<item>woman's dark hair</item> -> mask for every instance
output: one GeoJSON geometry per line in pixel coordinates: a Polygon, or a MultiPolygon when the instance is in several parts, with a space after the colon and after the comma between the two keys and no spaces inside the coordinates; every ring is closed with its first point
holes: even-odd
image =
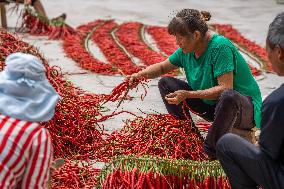
{"type": "Polygon", "coordinates": [[[192,33],[196,30],[200,32],[202,36],[206,36],[205,35],[208,30],[208,26],[206,22],[210,20],[211,16],[210,12],[204,11],[200,11],[193,9],[184,9],[180,11],[176,14],[176,15],[170,22],[168,26],[168,32],[170,35],[174,35],[179,34],[183,36],[190,35],[188,34],[192,33]]]}
{"type": "Polygon", "coordinates": [[[284,12],[278,14],[271,24],[270,23],[267,37],[267,43],[271,49],[276,48],[274,47],[278,45],[281,49],[283,49],[284,51],[284,12]]]}

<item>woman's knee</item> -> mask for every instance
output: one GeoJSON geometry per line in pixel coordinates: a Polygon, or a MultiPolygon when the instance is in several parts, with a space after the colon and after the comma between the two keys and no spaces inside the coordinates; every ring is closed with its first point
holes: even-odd
{"type": "Polygon", "coordinates": [[[161,89],[170,88],[172,87],[170,86],[174,86],[177,82],[176,83],[175,78],[168,76],[164,76],[166,77],[162,77],[159,81],[158,83],[158,87],[161,91],[161,89]]]}
{"type": "Polygon", "coordinates": [[[219,102],[225,103],[225,104],[229,103],[231,104],[235,102],[239,102],[240,100],[240,94],[236,91],[232,89],[228,89],[224,91],[221,94],[220,99],[219,97],[219,102]]]}
{"type": "Polygon", "coordinates": [[[158,81],[158,85],[159,89],[161,87],[163,87],[169,84],[169,83],[172,79],[172,77],[166,76],[164,77],[163,77],[158,81]]]}

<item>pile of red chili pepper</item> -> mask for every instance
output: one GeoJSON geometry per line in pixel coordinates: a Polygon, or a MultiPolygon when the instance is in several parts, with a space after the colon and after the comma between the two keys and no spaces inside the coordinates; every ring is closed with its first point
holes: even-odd
{"type": "Polygon", "coordinates": [[[15,36],[3,29],[0,29],[0,70],[4,70],[3,69],[5,65],[5,61],[6,57],[12,53],[18,52],[29,53],[37,56],[41,58],[41,56],[35,48],[28,44],[22,41],[15,36]]]}
{"type": "MultiPolygon", "coordinates": [[[[49,130],[52,137],[55,157],[61,157],[73,162],[76,160],[82,160],[89,162],[89,158],[104,160],[108,160],[117,155],[133,154],[140,155],[144,154],[151,155],[157,155],[163,157],[179,159],[186,159],[203,160],[207,157],[203,154],[202,147],[203,140],[194,127],[192,127],[191,122],[184,122],[178,121],[167,115],[149,115],[144,118],[138,118],[132,121],[128,121],[125,127],[119,132],[115,132],[109,135],[105,134],[103,129],[97,122],[105,118],[100,111],[101,106],[100,102],[110,99],[108,95],[103,95],[89,94],[75,87],[69,82],[62,79],[62,75],[59,69],[54,67],[49,67],[48,63],[38,52],[35,48],[20,40],[16,37],[0,29],[0,56],[1,68],[3,69],[5,57],[14,52],[23,52],[33,54],[39,57],[43,62],[47,71],[47,77],[58,93],[61,95],[62,99],[57,106],[54,118],[47,123],[43,124],[49,130]]],[[[74,164],[66,164],[66,167],[59,171],[59,173],[53,175],[54,184],[54,188],[67,188],[71,186],[74,188],[88,187],[95,183],[94,176],[89,172],[95,171],[90,168],[81,168],[74,164]]],[[[125,82],[117,92],[123,96],[126,95],[121,92],[127,88],[125,82]]],[[[114,101],[120,97],[112,94],[114,101]]]]}
{"type": "Polygon", "coordinates": [[[170,115],[166,114],[149,114],[145,118],[139,117],[131,121],[127,121],[126,124],[121,131],[115,131],[107,137],[107,140],[104,140],[101,147],[98,152],[102,157],[98,159],[108,158],[120,155],[127,155],[134,154],[139,156],[142,155],[150,155],[173,159],[186,159],[202,161],[207,159],[206,155],[203,151],[203,139],[196,128],[193,126],[191,121],[187,121],[177,120],[170,115]]]}
{"type": "MultiPolygon", "coordinates": [[[[130,83],[129,85],[130,80],[124,80],[123,82],[118,85],[114,88],[106,101],[106,102],[110,101],[114,102],[119,100],[119,102],[120,104],[122,99],[123,100],[127,98],[128,93],[130,89],[130,83]]],[[[138,78],[134,81],[132,81],[138,85],[139,84],[141,84],[143,88],[145,93],[141,95],[141,100],[143,101],[145,96],[147,95],[147,87],[148,87],[147,83],[147,79],[145,78],[138,78]]]]}
{"type": "MultiPolygon", "coordinates": [[[[68,82],[62,79],[62,75],[58,69],[53,67],[49,67],[48,63],[35,48],[26,43],[4,30],[0,30],[0,65],[3,70],[5,58],[11,53],[18,52],[30,53],[40,58],[43,62],[47,71],[47,77],[58,93],[61,95],[62,99],[57,106],[54,118],[50,121],[43,124],[46,128],[48,128],[51,135],[54,148],[54,154],[56,158],[61,157],[67,159],[79,159],[87,161],[90,153],[89,146],[92,145],[92,148],[96,148],[96,143],[101,143],[102,137],[102,133],[96,123],[97,121],[97,116],[101,117],[99,110],[99,103],[108,97],[104,95],[88,94],[73,86],[70,82],[68,82]]],[[[71,174],[64,177],[57,175],[53,175],[53,179],[57,180],[61,185],[63,187],[73,185],[72,189],[77,187],[70,183],[74,182],[75,174],[78,182],[84,182],[88,176],[88,179],[93,180],[94,176],[91,174],[83,176],[84,172],[70,172],[67,167],[66,174],[71,174]],[[74,180],[70,179],[71,176],[74,180]]]]}
{"type": "Polygon", "coordinates": [[[69,36],[73,36],[76,32],[73,28],[68,25],[61,19],[62,20],[59,19],[55,21],[51,21],[47,18],[35,12],[32,7],[28,6],[26,6],[26,7],[23,14],[23,19],[22,28],[28,29],[28,32],[33,35],[41,35],[48,36],[50,40],[51,39],[57,40],[58,39],[63,39],[69,36]]]}
{"type": "Polygon", "coordinates": [[[90,189],[94,187],[97,183],[97,181],[96,176],[99,174],[100,170],[93,167],[91,163],[90,165],[89,162],[85,162],[65,161],[64,166],[57,170],[53,170],[52,173],[53,178],[52,181],[52,188],[62,189],[66,189],[68,188],[72,189],[77,188],[81,188],[90,189]]]}
{"type": "Polygon", "coordinates": [[[145,157],[123,156],[124,157],[119,157],[108,163],[101,171],[98,177],[98,183],[97,188],[107,189],[110,188],[143,189],[147,188],[152,189],[170,189],[174,188],[189,189],[231,189],[228,181],[220,165],[217,161],[207,161],[201,162],[195,161],[175,160],[165,159],[154,157],[145,157]]]}
{"type": "Polygon", "coordinates": [[[100,110],[102,106],[101,102],[121,100],[124,100],[125,96],[124,91],[128,85],[128,80],[119,85],[116,90],[115,89],[111,95],[99,95],[86,93],[76,88],[71,84],[60,79],[63,76],[53,70],[52,71],[52,77],[55,78],[56,83],[54,85],[61,96],[62,99],[56,108],[56,112],[52,120],[45,124],[45,127],[48,128],[54,141],[53,141],[55,157],[83,160],[88,159],[107,159],[111,157],[105,157],[98,153],[101,149],[101,147],[108,139],[103,126],[98,124],[120,113],[132,113],[126,111],[114,112],[109,115],[103,115],[100,110]]]}

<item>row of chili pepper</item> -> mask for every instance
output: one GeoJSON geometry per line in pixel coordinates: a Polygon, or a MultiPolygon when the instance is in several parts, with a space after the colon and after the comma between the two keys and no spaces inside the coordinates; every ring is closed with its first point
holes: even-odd
{"type": "Polygon", "coordinates": [[[91,53],[88,47],[88,42],[90,38],[90,36],[98,27],[104,23],[104,21],[102,20],[96,20],[98,21],[91,22],[87,24],[80,26],[77,29],[77,34],[66,38],[63,42],[63,47],[65,52],[67,56],[68,57],[72,59],[79,64],[82,68],[93,71],[93,72],[103,74],[110,75],[117,74],[119,73],[117,69],[115,67],[108,63],[103,62],[95,58],[91,53]]]}
{"type": "Polygon", "coordinates": [[[114,37],[112,33],[115,31],[118,26],[118,24],[113,20],[108,20],[94,32],[91,38],[98,46],[108,61],[110,63],[114,66],[120,71],[122,75],[127,75],[138,72],[141,68],[135,64],[127,54],[120,47],[117,43],[118,43],[114,37]]]}
{"type": "Polygon", "coordinates": [[[52,22],[47,18],[36,13],[35,12],[32,7],[28,6],[26,6],[22,16],[23,16],[22,29],[28,29],[28,32],[33,35],[41,35],[48,36],[49,39],[63,39],[69,36],[75,35],[76,31],[62,20],[60,20],[55,23],[52,22]]]}
{"type": "Polygon", "coordinates": [[[228,180],[223,171],[220,164],[216,161],[204,161],[204,162],[177,160],[162,159],[162,158],[142,156],[143,157],[125,156],[120,156],[105,165],[99,174],[97,188],[107,189],[108,188],[142,189],[146,188],[155,189],[168,189],[172,188],[189,189],[231,189],[228,180]]]}
{"type": "MultiPolygon", "coordinates": [[[[131,74],[137,72],[147,65],[150,65],[164,60],[165,56],[160,53],[154,51],[147,46],[147,43],[142,40],[143,39],[142,35],[144,35],[141,28],[143,25],[139,23],[127,23],[119,25],[114,22],[114,20],[108,20],[101,26],[97,30],[93,32],[92,36],[92,40],[96,43],[104,55],[110,63],[116,67],[123,75],[127,74],[131,74]]],[[[170,73],[170,75],[177,74],[175,73],[170,73]]]]}
{"type": "Polygon", "coordinates": [[[160,53],[156,52],[151,49],[147,45],[142,39],[143,39],[142,35],[144,35],[141,30],[143,26],[143,24],[138,22],[127,22],[129,23],[124,23],[120,25],[119,25],[118,29],[115,34],[118,38],[123,46],[132,54],[136,57],[140,59],[144,65],[151,65],[165,60],[166,57],[160,53]]]}
{"type": "MultiPolygon", "coordinates": [[[[152,41],[148,41],[146,38],[146,32],[145,28],[146,26],[141,23],[137,22],[127,22],[129,23],[124,23],[120,25],[119,25],[117,30],[114,34],[118,39],[120,42],[126,49],[129,52],[134,56],[139,59],[144,66],[148,65],[148,66],[165,60],[168,56],[162,51],[158,50],[158,52],[154,50],[151,46],[152,41]]],[[[164,75],[165,76],[170,76],[177,75],[179,74],[178,70],[171,72],[164,75]]]]}
{"type": "Polygon", "coordinates": [[[177,50],[178,46],[176,43],[176,42],[175,38],[170,35],[169,34],[166,27],[158,26],[147,26],[146,28],[146,32],[148,32],[152,37],[160,50],[165,53],[169,56],[170,55],[177,50]]]}
{"type": "MultiPolygon", "coordinates": [[[[145,26],[143,24],[136,22],[125,23],[118,26],[113,20],[107,20],[105,24],[93,32],[92,39],[99,47],[109,62],[113,64],[122,74],[131,74],[141,69],[136,65],[133,57],[139,58],[140,62],[139,66],[142,67],[146,65],[150,65],[161,61],[165,59],[164,51],[168,56],[175,51],[177,47],[174,37],[169,35],[167,31],[166,27],[146,26],[146,30],[153,38],[161,51],[162,52],[156,52],[148,46],[147,42],[143,41],[145,33],[141,28],[145,26]],[[128,51],[129,53],[124,52],[128,51]]],[[[232,40],[238,44],[242,44],[242,41],[249,41],[236,32],[232,35],[228,32],[223,32],[220,28],[220,33],[224,35],[232,40]],[[241,40],[234,40],[235,37],[241,40]]],[[[257,51],[260,57],[266,57],[263,54],[263,49],[255,44],[251,42],[250,43],[246,42],[247,45],[252,52],[255,52],[255,49],[262,49],[257,51]]],[[[254,76],[261,74],[259,70],[253,66],[249,64],[249,66],[254,76]]],[[[215,25],[212,25],[213,30],[215,25]]],[[[75,44],[71,44],[72,47],[75,44]]]]}

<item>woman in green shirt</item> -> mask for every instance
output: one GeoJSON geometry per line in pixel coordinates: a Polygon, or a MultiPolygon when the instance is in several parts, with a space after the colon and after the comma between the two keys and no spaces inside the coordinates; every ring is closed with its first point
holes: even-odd
{"type": "Polygon", "coordinates": [[[184,115],[181,101],[186,101],[190,111],[195,112],[205,119],[213,122],[211,127],[205,140],[204,150],[210,157],[215,158],[215,149],[216,143],[221,136],[229,132],[233,127],[241,129],[251,129],[255,125],[259,128],[260,120],[260,111],[262,100],[259,88],[245,60],[229,39],[217,34],[211,34],[206,23],[211,17],[210,13],[191,9],[183,9],[172,19],[168,26],[168,32],[176,37],[176,41],[179,47],[169,58],[162,62],[150,66],[143,70],[128,77],[132,86],[136,86],[135,79],[140,77],[155,78],[172,71],[180,67],[184,69],[187,82],[171,77],[163,77],[159,82],[158,86],[163,100],[169,113],[178,119],[184,119],[191,114],[184,115]]]}

